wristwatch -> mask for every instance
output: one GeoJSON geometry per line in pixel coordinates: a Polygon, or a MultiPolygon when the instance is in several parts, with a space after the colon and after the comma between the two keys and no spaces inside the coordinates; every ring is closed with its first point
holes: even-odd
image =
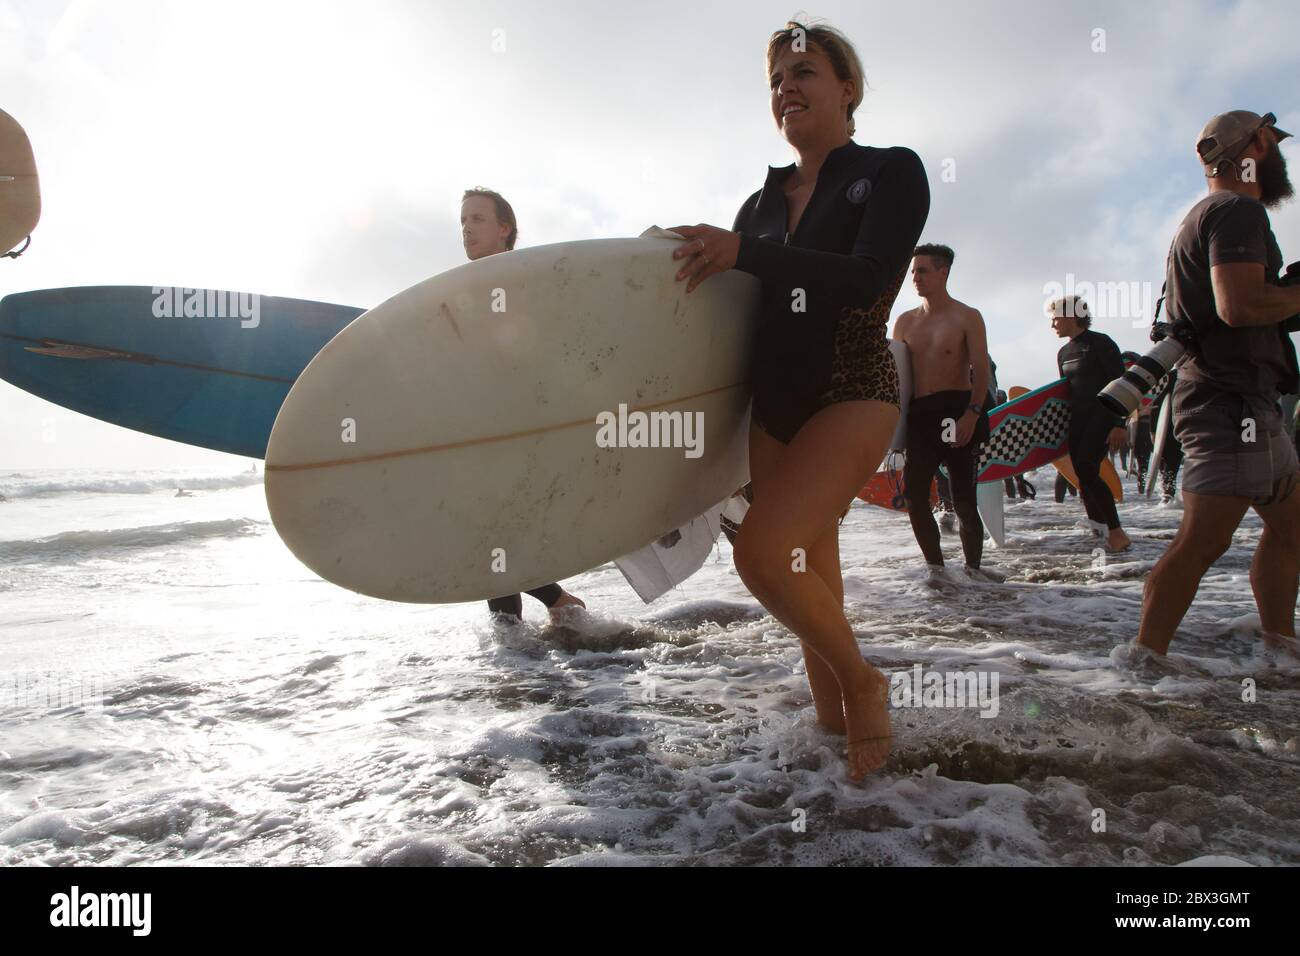
{"type": "Polygon", "coordinates": [[[968,409],[978,415],[982,413],[982,408],[974,403],[968,404],[968,409]]]}

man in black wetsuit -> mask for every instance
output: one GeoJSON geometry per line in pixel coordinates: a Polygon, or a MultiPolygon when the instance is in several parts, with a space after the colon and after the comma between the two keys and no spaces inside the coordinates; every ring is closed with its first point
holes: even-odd
{"type": "MultiPolygon", "coordinates": [[[[471,261],[513,249],[518,233],[515,215],[511,206],[500,194],[490,190],[472,189],[465,192],[462,202],[461,221],[463,245],[467,256],[471,261]]],[[[553,618],[564,608],[572,606],[585,607],[585,603],[556,584],[552,583],[527,591],[529,595],[543,603],[550,611],[553,618]]],[[[516,593],[495,598],[488,601],[489,610],[494,618],[500,617],[508,621],[522,620],[522,596],[516,593]]]]}
{"type": "Polygon", "coordinates": [[[975,466],[979,447],[989,434],[987,411],[993,401],[988,389],[991,372],[983,320],[979,311],[956,300],[946,290],[954,253],[947,246],[928,244],[915,248],[912,271],[914,285],[924,304],[903,314],[897,320],[893,336],[909,346],[914,394],[908,406],[906,460],[904,481],[913,533],[932,572],[944,568],[940,534],[929,505],[929,488],[941,464],[947,467],[953,503],[959,522],[961,540],[968,572],[978,572],[982,556],[984,528],[977,509],[975,466]]]}
{"type": "Polygon", "coordinates": [[[1080,296],[1067,296],[1048,305],[1053,327],[1058,337],[1071,339],[1058,353],[1058,372],[1069,381],[1071,420],[1069,430],[1069,452],[1079,483],[1079,492],[1089,518],[1108,528],[1105,549],[1110,554],[1128,550],[1132,543],[1120,524],[1112,493],[1100,476],[1100,470],[1109,450],[1117,450],[1128,440],[1123,418],[1108,411],[1097,399],[1098,392],[1126,371],[1119,348],[1108,336],[1090,329],[1091,319],[1087,304],[1080,296]]]}

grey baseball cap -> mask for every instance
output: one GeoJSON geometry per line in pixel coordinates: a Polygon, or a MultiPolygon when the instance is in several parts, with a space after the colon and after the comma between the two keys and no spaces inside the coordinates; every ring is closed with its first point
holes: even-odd
{"type": "Polygon", "coordinates": [[[1197,138],[1196,149],[1203,164],[1208,167],[1213,166],[1226,157],[1232,158],[1247,138],[1263,127],[1272,127],[1279,141],[1292,135],[1276,126],[1276,117],[1272,112],[1261,115],[1245,110],[1234,110],[1216,116],[1207,123],[1197,138]]]}

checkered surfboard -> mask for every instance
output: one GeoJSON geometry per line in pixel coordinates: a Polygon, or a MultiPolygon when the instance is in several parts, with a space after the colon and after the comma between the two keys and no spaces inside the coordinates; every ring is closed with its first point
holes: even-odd
{"type": "Polygon", "coordinates": [[[1059,379],[993,409],[989,414],[990,436],[981,447],[977,467],[977,482],[989,482],[1003,480],[1050,463],[1068,453],[1068,432],[1070,420],[1069,385],[1065,379],[1059,379]]]}

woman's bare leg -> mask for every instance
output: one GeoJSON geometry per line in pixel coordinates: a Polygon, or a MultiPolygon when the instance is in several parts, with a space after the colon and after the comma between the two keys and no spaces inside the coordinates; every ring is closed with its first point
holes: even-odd
{"type": "MultiPolygon", "coordinates": [[[[830,667],[807,642],[801,641],[809,683],[819,724],[829,731],[840,734],[846,734],[842,694],[838,680],[830,667]]],[[[821,577],[842,608],[843,602],[843,586],[839,563],[838,524],[833,524],[808,553],[808,567],[821,577]]],[[[767,480],[788,447],[756,426],[751,426],[749,447],[752,491],[756,498],[767,485],[767,480]]]]}
{"type": "Polygon", "coordinates": [[[884,403],[861,401],[834,404],[812,416],[781,455],[764,456],[772,449],[760,447],[750,460],[760,459],[753,503],[737,537],[735,553],[736,568],[753,595],[826,663],[840,686],[850,744],[850,775],[856,778],[882,765],[889,752],[888,684],[884,677],[863,659],[842,609],[842,590],[838,593],[813,569],[809,556],[882,459],[897,420],[898,408],[884,403]]]}
{"type": "MultiPolygon", "coordinates": [[[[844,701],[839,682],[829,664],[805,641],[801,640],[807,675],[819,723],[829,731],[841,734],[847,734],[844,712],[844,701]]],[[[843,585],[838,544],[838,525],[834,525],[825,532],[809,553],[809,568],[825,582],[841,609],[843,609],[843,585]]]]}

